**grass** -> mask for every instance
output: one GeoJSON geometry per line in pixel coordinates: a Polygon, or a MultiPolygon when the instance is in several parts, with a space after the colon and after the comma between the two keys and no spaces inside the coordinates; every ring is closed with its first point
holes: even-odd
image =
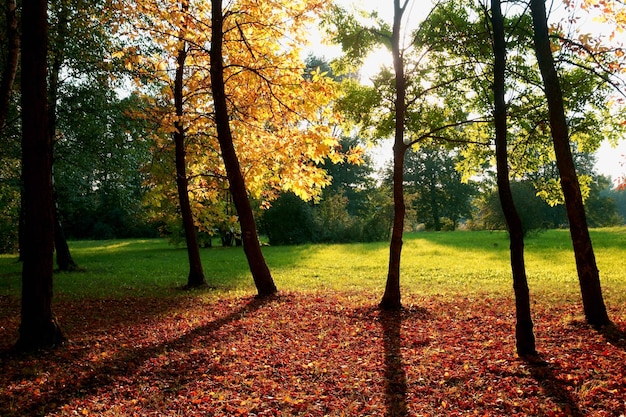
{"type": "Polygon", "coordinates": [[[406,235],[402,261],[403,311],[392,315],[375,308],[384,287],[388,253],[388,243],[267,247],[263,249],[281,295],[257,300],[242,248],[214,248],[201,250],[207,278],[217,288],[190,292],[177,290],[186,282],[187,260],[185,249],[169,246],[165,240],[129,240],[70,243],[74,258],[85,271],[55,274],[55,313],[70,342],[53,350],[30,355],[12,354],[9,349],[19,331],[20,265],[14,256],[0,256],[0,414],[4,417],[33,416],[60,417],[80,415],[107,416],[392,416],[626,416],[626,266],[623,259],[626,248],[626,227],[591,231],[612,326],[598,330],[584,324],[572,251],[567,230],[548,231],[528,239],[526,255],[537,346],[545,364],[523,361],[515,355],[514,317],[507,237],[503,232],[416,233],[406,235]]]}
{"type": "MultiPolygon", "coordinates": [[[[412,233],[405,236],[402,258],[402,285],[405,294],[442,295],[467,294],[510,294],[511,282],[507,236],[505,232],[430,232],[412,233]]],[[[74,258],[84,271],[76,273],[55,273],[55,294],[60,297],[119,298],[130,296],[155,296],[176,294],[175,289],[185,284],[188,269],[185,249],[173,247],[161,239],[145,240],[81,241],[69,242],[74,258]]],[[[264,253],[279,289],[290,291],[317,291],[321,290],[382,292],[385,283],[388,255],[388,243],[315,244],[287,247],[264,247],[264,253]]],[[[531,294],[547,294],[565,300],[576,299],[579,290],[569,233],[565,230],[551,230],[526,239],[526,264],[531,294]]],[[[611,303],[625,305],[626,267],[623,258],[626,248],[626,227],[591,230],[604,292],[611,303]]],[[[201,250],[206,279],[221,292],[255,292],[242,248],[217,248],[201,250]]],[[[0,295],[18,296],[20,288],[20,265],[14,256],[1,255],[0,263],[0,295]]]]}

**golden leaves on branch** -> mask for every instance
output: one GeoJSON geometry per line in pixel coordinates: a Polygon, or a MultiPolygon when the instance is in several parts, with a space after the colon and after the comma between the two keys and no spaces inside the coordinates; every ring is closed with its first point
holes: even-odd
{"type": "MultiPolygon", "coordinates": [[[[323,1],[289,0],[238,0],[228,3],[224,23],[224,77],[231,116],[231,127],[238,156],[250,195],[268,203],[282,191],[292,191],[306,200],[316,197],[330,179],[319,163],[328,158],[336,162],[360,163],[362,157],[357,149],[343,156],[332,126],[340,119],[331,107],[339,94],[336,83],[320,71],[315,71],[310,78],[305,79],[302,51],[307,41],[308,26],[327,5],[323,1]]],[[[220,190],[226,189],[224,168],[220,158],[214,123],[209,70],[210,34],[210,2],[182,0],[178,2],[115,0],[123,22],[118,25],[121,36],[128,40],[128,47],[111,58],[123,60],[128,70],[133,72],[138,88],[150,95],[160,91],[145,117],[159,121],[159,127],[154,133],[163,149],[171,151],[168,141],[179,122],[186,131],[186,154],[192,199],[203,202],[198,208],[220,198],[220,190]],[[184,116],[174,116],[173,85],[177,54],[183,47],[186,52],[184,83],[184,116]]],[[[174,184],[166,178],[154,176],[155,183],[174,184]]],[[[160,170],[160,175],[173,175],[173,166],[170,171],[160,170]]]]}

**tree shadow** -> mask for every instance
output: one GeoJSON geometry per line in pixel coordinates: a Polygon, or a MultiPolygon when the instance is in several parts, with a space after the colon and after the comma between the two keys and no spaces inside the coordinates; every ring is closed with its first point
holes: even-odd
{"type": "Polygon", "coordinates": [[[416,308],[406,309],[404,308],[400,310],[380,310],[379,317],[383,332],[383,338],[385,361],[385,397],[386,411],[385,415],[388,417],[399,417],[409,415],[407,403],[407,382],[406,373],[404,369],[401,348],[401,329],[403,320],[409,315],[415,315],[419,318],[423,319],[428,317],[428,312],[424,309],[416,308]]]}
{"type": "MultiPolygon", "coordinates": [[[[156,317],[166,314],[170,311],[179,309],[190,301],[188,297],[180,296],[169,296],[166,303],[161,299],[149,297],[137,297],[94,299],[88,298],[77,300],[64,296],[54,298],[53,305],[53,312],[58,319],[63,333],[68,339],[68,343],[73,343],[83,335],[87,334],[92,335],[111,332],[114,327],[124,327],[137,322],[137,317],[156,317]]],[[[20,301],[19,297],[0,296],[0,320],[3,324],[0,328],[0,355],[11,355],[18,336],[20,320],[20,301]]]]}
{"type": "Polygon", "coordinates": [[[619,327],[613,323],[608,324],[610,325],[602,326],[596,329],[604,338],[608,343],[626,352],[626,332],[619,327]]]}
{"type": "Polygon", "coordinates": [[[560,381],[556,377],[550,366],[550,364],[542,361],[533,361],[527,361],[531,375],[540,385],[547,396],[553,398],[555,402],[564,408],[565,415],[572,417],[584,417],[585,413],[578,406],[575,399],[567,390],[566,386],[560,381]]]}
{"type": "MultiPolygon", "coordinates": [[[[73,399],[84,398],[114,384],[117,378],[122,378],[138,372],[144,362],[156,357],[164,351],[177,350],[186,350],[196,338],[208,335],[231,323],[235,322],[281,296],[271,296],[269,297],[253,297],[244,305],[236,309],[227,315],[217,318],[206,325],[200,326],[174,339],[144,347],[129,347],[121,350],[109,359],[105,359],[83,376],[79,377],[48,391],[26,407],[16,411],[15,415],[39,415],[44,408],[47,413],[53,413],[62,409],[64,404],[69,404],[73,399]],[[55,404],[51,409],[50,404],[55,404]]],[[[19,361],[24,359],[23,355],[2,358],[8,360],[19,361]]],[[[7,404],[9,399],[0,397],[0,404],[7,404]]]]}

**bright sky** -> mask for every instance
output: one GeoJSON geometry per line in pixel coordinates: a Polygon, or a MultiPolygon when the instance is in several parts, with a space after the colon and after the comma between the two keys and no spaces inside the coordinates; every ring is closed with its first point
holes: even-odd
{"type": "MultiPolygon", "coordinates": [[[[607,142],[603,143],[596,155],[597,159],[596,169],[600,174],[609,176],[614,179],[618,178],[626,173],[626,138],[622,138],[617,147],[613,147],[607,142]]],[[[362,10],[378,12],[380,17],[391,23],[393,19],[393,0],[334,0],[349,10],[353,7],[362,10]]],[[[369,56],[365,61],[365,65],[361,72],[363,79],[367,79],[376,72],[379,66],[383,64],[391,65],[391,55],[386,49],[380,49],[369,56]]],[[[404,21],[418,22],[426,16],[430,9],[423,0],[411,0],[404,21]]],[[[391,145],[391,140],[372,150],[379,166],[392,158],[391,145]]],[[[590,17],[579,21],[578,29],[582,32],[592,32],[600,30],[597,23],[590,17]]],[[[339,55],[341,51],[339,47],[325,47],[323,48],[326,58],[331,58],[339,55]]],[[[554,13],[563,13],[562,7],[554,13]]],[[[317,46],[314,53],[319,53],[317,46]]]]}

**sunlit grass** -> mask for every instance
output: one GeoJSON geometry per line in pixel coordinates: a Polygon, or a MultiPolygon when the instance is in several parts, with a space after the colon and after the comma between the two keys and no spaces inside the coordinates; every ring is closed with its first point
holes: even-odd
{"type": "MultiPolygon", "coordinates": [[[[424,295],[442,294],[505,295],[512,293],[507,234],[503,232],[426,232],[406,234],[402,253],[401,280],[404,294],[424,295]]],[[[188,271],[187,255],[184,248],[175,248],[162,239],[144,240],[84,241],[70,242],[73,255],[83,272],[55,273],[55,293],[61,296],[76,297],[116,298],[143,295],[173,295],[185,284],[188,271]]],[[[287,247],[264,247],[264,253],[279,289],[291,291],[357,291],[362,290],[382,294],[387,272],[388,242],[363,244],[306,245],[287,247]]],[[[579,290],[571,242],[567,230],[551,230],[526,239],[526,265],[531,293],[569,299],[578,298],[579,290]]],[[[623,260],[626,249],[626,227],[592,230],[592,236],[605,296],[613,303],[626,303],[626,264],[623,260]]],[[[211,293],[235,292],[254,293],[253,283],[242,248],[215,248],[200,250],[207,280],[215,288],[211,293]]],[[[21,266],[14,256],[1,255],[0,260],[0,295],[19,295],[21,266]]]]}

